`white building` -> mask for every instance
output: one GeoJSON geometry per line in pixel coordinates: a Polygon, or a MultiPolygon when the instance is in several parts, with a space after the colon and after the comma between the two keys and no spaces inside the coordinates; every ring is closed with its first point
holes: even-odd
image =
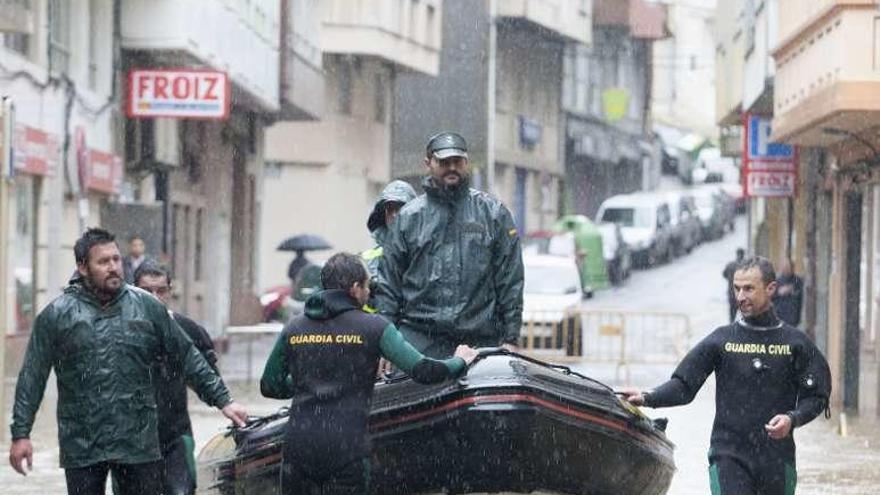
{"type": "Polygon", "coordinates": [[[409,70],[436,76],[439,61],[441,0],[404,1],[394,0],[294,0],[288,5],[292,31],[285,38],[296,40],[284,60],[299,60],[300,73],[284,74],[281,87],[290,87],[295,94],[284,98],[289,106],[300,111],[267,129],[266,150],[267,167],[264,182],[262,225],[260,241],[260,284],[263,288],[289,283],[286,276],[292,254],[276,251],[277,245],[288,236],[303,233],[317,234],[326,238],[337,250],[360,251],[373,246],[366,225],[366,219],[377,194],[390,179],[391,118],[393,114],[395,79],[400,72],[409,70]],[[323,93],[311,83],[316,74],[323,76],[323,93]],[[304,108],[302,101],[318,99],[324,104],[304,108]]]}
{"type": "Polygon", "coordinates": [[[653,62],[653,74],[652,111],[655,123],[672,126],[711,138],[717,134],[715,111],[715,55],[716,41],[715,22],[716,0],[664,0],[667,5],[668,23],[672,36],[654,43],[653,62]]]}
{"type": "Polygon", "coordinates": [[[8,333],[26,334],[35,314],[61,291],[75,268],[72,246],[84,227],[99,225],[101,205],[118,194],[122,165],[119,155],[122,145],[114,131],[119,122],[119,88],[114,88],[114,48],[112,14],[112,0],[70,2],[59,0],[4,1],[0,13],[0,94],[15,108],[6,139],[0,145],[4,154],[12,152],[13,170],[4,170],[4,177],[11,173],[7,196],[0,198],[5,216],[0,222],[5,227],[0,237],[8,254],[3,260],[5,299],[2,324],[8,333]]]}

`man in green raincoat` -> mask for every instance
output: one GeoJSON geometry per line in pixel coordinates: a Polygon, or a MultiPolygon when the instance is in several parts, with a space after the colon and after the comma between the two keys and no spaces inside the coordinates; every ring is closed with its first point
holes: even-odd
{"type": "Polygon", "coordinates": [[[10,465],[23,476],[32,467],[33,449],[29,438],[50,371],[55,370],[58,390],[57,415],[61,466],[66,472],[68,495],[104,494],[108,472],[113,472],[121,495],[161,493],[161,458],[158,434],[155,379],[151,371],[158,358],[181,363],[186,379],[203,401],[222,410],[223,414],[242,427],[247,417],[246,409],[233,401],[226,386],[174,321],[163,304],[151,295],[124,282],[121,256],[113,235],[103,229],[88,229],[74,246],[77,274],[62,294],[47,305],[36,318],[16,387],[11,430],[10,465]]]}
{"type": "Polygon", "coordinates": [[[402,333],[418,350],[431,357],[449,357],[460,343],[476,347],[501,346],[515,349],[518,343],[522,320],[523,269],[520,239],[510,211],[496,197],[469,187],[470,168],[465,138],[453,132],[443,132],[431,138],[426,147],[425,165],[429,173],[422,183],[425,193],[404,205],[390,229],[383,250],[383,261],[379,265],[378,285],[375,302],[379,311],[397,323],[402,333]]]}

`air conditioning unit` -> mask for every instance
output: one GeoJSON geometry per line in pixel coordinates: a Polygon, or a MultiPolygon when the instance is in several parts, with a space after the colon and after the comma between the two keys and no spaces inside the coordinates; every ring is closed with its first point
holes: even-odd
{"type": "Polygon", "coordinates": [[[131,141],[127,147],[129,151],[127,158],[130,169],[139,169],[170,168],[180,166],[181,158],[178,120],[169,118],[156,118],[152,119],[144,119],[130,120],[127,135],[131,141]]]}
{"type": "Polygon", "coordinates": [[[29,6],[29,0],[0,0],[0,33],[32,34],[33,29],[33,16],[29,6]]]}

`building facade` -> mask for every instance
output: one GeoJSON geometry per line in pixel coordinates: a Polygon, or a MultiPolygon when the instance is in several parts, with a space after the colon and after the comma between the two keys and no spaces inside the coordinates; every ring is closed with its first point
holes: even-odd
{"type": "Polygon", "coordinates": [[[594,217],[602,201],[612,195],[656,188],[660,177],[659,144],[651,133],[652,69],[652,46],[655,41],[666,37],[664,7],[634,0],[630,2],[595,2],[594,7],[593,44],[569,43],[565,48],[562,105],[565,117],[565,178],[564,201],[566,211],[594,217]]]}
{"type": "Polygon", "coordinates": [[[398,79],[399,101],[395,108],[393,140],[393,175],[415,179],[424,175],[424,146],[431,134],[445,130],[459,131],[468,140],[470,161],[474,167],[474,187],[489,189],[510,208],[521,232],[545,229],[558,217],[564,168],[563,118],[560,107],[562,87],[562,58],[566,42],[589,43],[591,38],[591,2],[549,1],[470,2],[465,0],[446,0],[442,25],[443,39],[456,41],[443,44],[438,75],[432,80],[417,74],[402,74],[398,79]]]}
{"type": "Polygon", "coordinates": [[[813,326],[828,330],[815,332],[829,359],[835,379],[832,406],[847,413],[875,417],[878,412],[877,340],[880,323],[877,316],[880,305],[878,278],[880,258],[880,235],[877,228],[880,215],[880,107],[875,98],[880,85],[876,50],[856,50],[851,47],[876,47],[880,41],[876,27],[876,5],[869,1],[843,2],[821,1],[804,6],[797,2],[779,0],[779,41],[772,54],[775,64],[773,139],[798,145],[801,157],[799,168],[802,191],[789,221],[792,252],[806,261],[803,265],[806,274],[816,282],[806,304],[816,306],[807,315],[813,326]]]}
{"type": "Polygon", "coordinates": [[[652,116],[656,123],[681,128],[708,138],[714,138],[717,133],[714,102],[715,98],[715,40],[718,27],[716,20],[716,3],[727,3],[714,0],[672,0],[666,2],[667,16],[667,26],[674,35],[654,42],[652,59],[653,65],[652,116]]]}
{"type": "Polygon", "coordinates": [[[304,46],[312,47],[305,79],[320,75],[321,84],[306,83],[302,73],[286,73],[281,85],[312,100],[320,93],[323,100],[322,108],[302,108],[302,112],[285,117],[267,130],[267,167],[265,172],[263,230],[261,234],[260,269],[261,286],[265,288],[289,283],[286,276],[292,253],[276,251],[276,247],[287,237],[302,233],[318,234],[327,239],[335,249],[356,252],[372,247],[373,242],[366,227],[366,219],[378,194],[391,177],[391,149],[397,80],[401,73],[418,73],[430,77],[437,75],[441,42],[440,25],[444,3],[438,0],[420,1],[354,1],[335,0],[318,2],[291,2],[293,38],[305,39],[304,46]],[[297,8],[304,8],[315,15],[298,15],[297,8]],[[278,215],[282,211],[296,212],[295,216],[278,215]]]}
{"type": "Polygon", "coordinates": [[[6,225],[2,237],[7,257],[3,260],[7,293],[3,324],[7,334],[21,335],[28,332],[35,313],[63,289],[75,268],[72,252],[73,242],[84,228],[101,222],[101,204],[118,196],[122,177],[121,140],[115,131],[121,120],[118,104],[120,97],[115,70],[117,44],[113,35],[113,2],[109,0],[71,3],[54,0],[6,3],[0,17],[0,92],[4,99],[5,117],[3,150],[8,166],[3,175],[8,181],[7,196],[2,199],[6,225]]]}
{"type": "Polygon", "coordinates": [[[166,261],[175,273],[174,306],[204,324],[214,336],[220,335],[229,324],[255,323],[260,320],[257,268],[264,154],[263,130],[280,110],[279,93],[280,2],[190,2],[150,1],[123,1],[120,10],[120,37],[124,56],[121,69],[126,73],[134,69],[207,69],[225,72],[229,78],[231,99],[228,118],[215,120],[126,118],[125,162],[128,174],[129,192],[123,203],[108,207],[104,223],[124,235],[139,234],[146,238],[149,253],[166,261]],[[134,224],[131,218],[145,219],[134,224]],[[219,31],[230,36],[216,36],[219,31]]]}

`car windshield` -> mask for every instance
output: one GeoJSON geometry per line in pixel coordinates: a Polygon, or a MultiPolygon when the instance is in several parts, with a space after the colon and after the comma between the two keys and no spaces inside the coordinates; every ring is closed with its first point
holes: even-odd
{"type": "Polygon", "coordinates": [[[651,209],[647,208],[630,208],[607,208],[604,212],[601,221],[615,223],[625,227],[650,228],[653,224],[653,218],[651,214],[651,209]]]}
{"type": "Polygon", "coordinates": [[[570,267],[566,266],[537,266],[526,263],[524,277],[524,293],[528,294],[549,295],[559,295],[574,294],[578,292],[580,283],[578,273],[574,265],[570,267]]]}

